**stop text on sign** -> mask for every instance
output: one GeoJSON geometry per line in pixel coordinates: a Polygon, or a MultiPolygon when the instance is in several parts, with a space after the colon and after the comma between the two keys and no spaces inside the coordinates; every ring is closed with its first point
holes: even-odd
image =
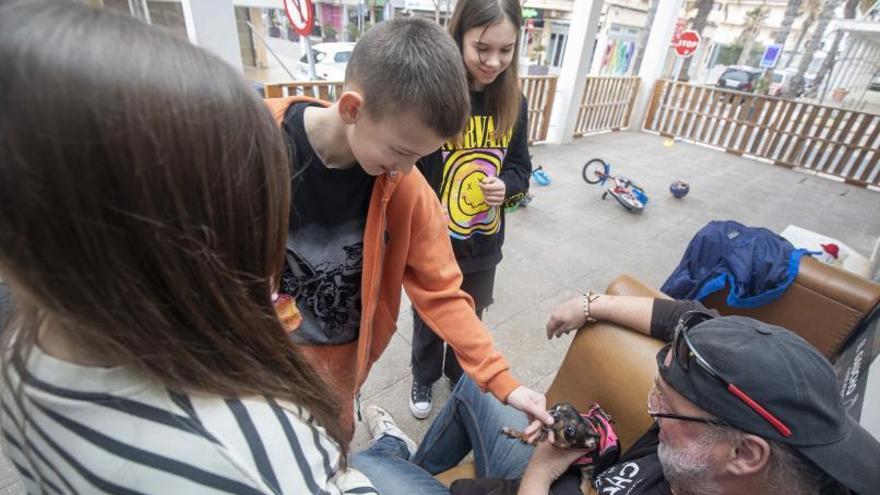
{"type": "Polygon", "coordinates": [[[696,31],[688,31],[682,32],[674,48],[676,54],[680,57],[690,57],[696,50],[701,40],[700,36],[696,31]]]}

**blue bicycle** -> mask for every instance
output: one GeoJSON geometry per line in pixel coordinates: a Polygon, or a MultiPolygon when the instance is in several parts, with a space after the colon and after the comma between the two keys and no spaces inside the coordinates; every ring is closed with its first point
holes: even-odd
{"type": "Polygon", "coordinates": [[[627,178],[610,174],[610,165],[596,157],[585,164],[582,171],[583,179],[590,184],[598,184],[602,185],[608,182],[608,186],[602,196],[603,200],[610,194],[628,211],[635,213],[641,213],[648,201],[648,196],[643,189],[627,178]]]}

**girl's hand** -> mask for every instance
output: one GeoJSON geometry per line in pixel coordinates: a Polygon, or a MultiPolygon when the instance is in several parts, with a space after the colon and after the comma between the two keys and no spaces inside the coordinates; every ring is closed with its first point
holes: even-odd
{"type": "Polygon", "coordinates": [[[563,335],[580,328],[586,323],[586,319],[583,308],[584,296],[576,296],[556,306],[552,312],[550,317],[546,325],[547,338],[550,339],[563,335]]]}
{"type": "Polygon", "coordinates": [[[503,181],[496,177],[485,177],[479,184],[484,196],[486,204],[490,206],[498,206],[502,204],[505,198],[506,190],[506,186],[503,181]]]}

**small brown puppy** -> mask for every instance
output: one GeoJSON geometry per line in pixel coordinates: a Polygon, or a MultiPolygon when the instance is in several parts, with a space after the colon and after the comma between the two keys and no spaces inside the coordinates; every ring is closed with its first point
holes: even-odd
{"type": "MultiPolygon", "coordinates": [[[[548,413],[554,418],[554,424],[543,428],[535,442],[548,440],[549,431],[553,432],[552,443],[559,448],[585,450],[584,455],[572,464],[572,468],[578,468],[581,476],[581,489],[583,493],[590,493],[592,485],[592,474],[597,467],[604,468],[616,461],[619,451],[619,444],[612,428],[613,420],[598,404],[594,404],[586,415],[582,415],[569,403],[556,404],[548,413]]],[[[501,430],[507,436],[529,444],[523,432],[506,427],[501,430]]]]}
{"type": "MultiPolygon", "coordinates": [[[[548,432],[553,430],[553,444],[560,448],[595,451],[601,434],[590,422],[583,418],[570,403],[561,403],[556,405],[548,412],[554,420],[554,424],[544,427],[536,441],[545,441],[548,437],[548,432]]],[[[506,436],[519,440],[524,443],[529,443],[522,432],[506,427],[501,430],[506,436]]]]}

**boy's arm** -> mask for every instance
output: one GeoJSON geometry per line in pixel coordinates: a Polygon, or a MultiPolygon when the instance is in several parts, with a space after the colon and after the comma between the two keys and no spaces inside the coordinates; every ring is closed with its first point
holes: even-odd
{"type": "Polygon", "coordinates": [[[524,97],[521,102],[520,111],[499,177],[504,183],[506,188],[503,206],[507,207],[518,202],[529,189],[529,181],[532,171],[532,165],[528,147],[528,118],[527,103],[524,97]]]}
{"type": "Polygon", "coordinates": [[[404,286],[414,307],[428,326],[453,348],[463,369],[482,390],[488,390],[501,401],[505,401],[510,393],[521,384],[510,373],[508,361],[495,349],[491,335],[476,316],[471,297],[461,289],[462,275],[454,256],[439,202],[436,196],[424,182],[420,181],[420,189],[410,220],[411,235],[407,265],[404,275],[404,286]]]}

